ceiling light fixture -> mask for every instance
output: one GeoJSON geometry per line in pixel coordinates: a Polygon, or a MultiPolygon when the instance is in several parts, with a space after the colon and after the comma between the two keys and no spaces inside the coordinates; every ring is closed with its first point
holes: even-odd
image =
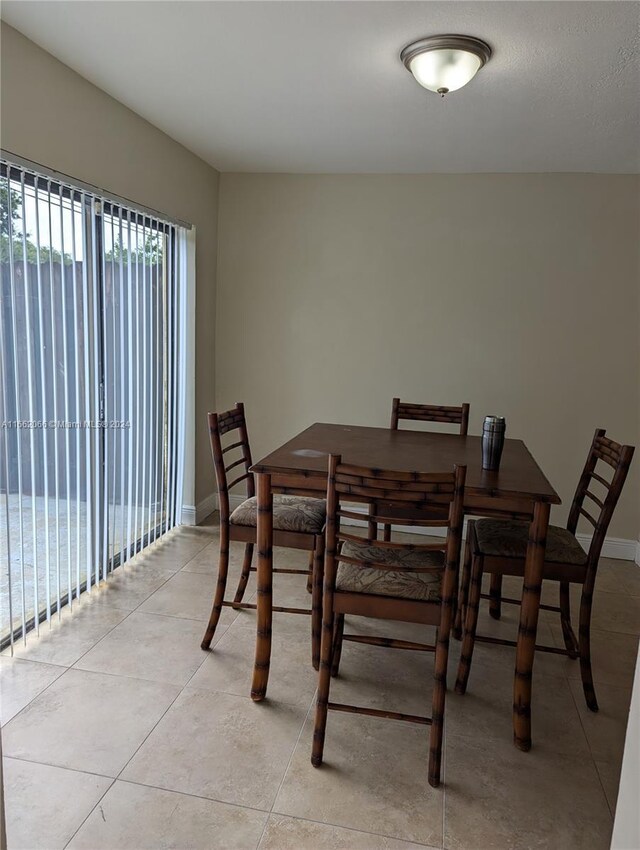
{"type": "Polygon", "coordinates": [[[483,41],[474,37],[459,35],[442,35],[423,38],[408,45],[401,51],[400,59],[420,85],[444,97],[447,93],[458,90],[471,81],[481,67],[490,59],[492,52],[490,46],[483,41]]]}

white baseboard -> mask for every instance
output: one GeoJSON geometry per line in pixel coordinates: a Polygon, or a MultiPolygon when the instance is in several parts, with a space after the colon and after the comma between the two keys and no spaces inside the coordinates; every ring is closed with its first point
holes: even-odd
{"type": "MultiPolygon", "coordinates": [[[[638,544],[635,540],[613,537],[606,537],[603,545],[602,556],[605,557],[624,560],[637,561],[638,551],[638,544]]],[[[592,535],[583,533],[579,533],[575,536],[581,544],[583,548],[587,551],[591,541],[592,535]]]]}
{"type": "MultiPolygon", "coordinates": [[[[606,537],[602,552],[602,557],[633,561],[640,566],[640,541],[614,537],[606,537]]],[[[195,506],[183,506],[183,525],[194,525],[200,523],[211,513],[217,509],[217,493],[212,493],[195,506]]],[[[434,536],[444,536],[446,532],[440,528],[430,528],[416,527],[412,529],[412,533],[434,536]]],[[[242,494],[231,494],[230,499],[230,505],[231,511],[245,500],[246,496],[242,494]]],[[[587,552],[591,539],[591,535],[578,532],[576,538],[587,552]]],[[[367,524],[363,521],[349,520],[344,524],[363,526],[367,524]]],[[[362,506],[353,506],[352,511],[365,514],[367,509],[362,506]]],[[[397,531],[407,531],[406,527],[391,527],[397,531]]],[[[466,520],[465,522],[465,537],[466,535],[466,520]]]]}
{"type": "MultiPolygon", "coordinates": [[[[182,505],[182,524],[192,526],[201,523],[208,516],[217,509],[217,493],[211,493],[196,505],[182,505]]],[[[242,501],[242,496],[238,501],[242,501]]]]}
{"type": "Polygon", "coordinates": [[[187,526],[196,526],[196,506],[192,505],[182,505],[181,524],[187,526]]]}
{"type": "Polygon", "coordinates": [[[197,504],[196,509],[196,524],[199,524],[218,508],[218,504],[217,493],[211,493],[197,504]]]}

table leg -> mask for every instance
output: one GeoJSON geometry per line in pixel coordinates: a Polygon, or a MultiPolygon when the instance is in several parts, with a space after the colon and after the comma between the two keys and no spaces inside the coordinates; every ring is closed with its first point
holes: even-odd
{"type": "Polygon", "coordinates": [[[516,652],[513,710],[514,742],[519,749],[527,752],[531,746],[531,707],[532,673],[534,659],[541,590],[550,507],[547,502],[536,502],[530,527],[524,572],[524,577],[519,629],[516,652]]]}
{"type": "Polygon", "coordinates": [[[251,693],[251,698],[257,702],[262,701],[266,694],[269,674],[272,630],[272,576],[273,560],[272,543],[273,537],[271,475],[258,472],[256,476],[257,506],[257,546],[258,552],[257,575],[257,630],[256,651],[251,693]]]}

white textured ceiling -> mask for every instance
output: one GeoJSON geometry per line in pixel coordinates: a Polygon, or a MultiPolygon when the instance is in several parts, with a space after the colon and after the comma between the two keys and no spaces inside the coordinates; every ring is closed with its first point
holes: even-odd
{"type": "Polygon", "coordinates": [[[65,2],[20,2],[4,0],[1,17],[32,40],[222,171],[333,172],[636,172],[640,170],[640,127],[639,2],[357,2],[153,2],[65,2]],[[398,60],[399,50],[412,39],[445,32],[470,34],[488,41],[495,51],[490,62],[467,87],[443,100],[419,87],[398,60]]]}

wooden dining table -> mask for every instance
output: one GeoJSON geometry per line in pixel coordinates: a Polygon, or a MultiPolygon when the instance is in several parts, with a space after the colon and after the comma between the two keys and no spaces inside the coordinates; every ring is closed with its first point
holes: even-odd
{"type": "Polygon", "coordinates": [[[326,491],[329,454],[341,455],[344,461],[357,465],[399,471],[450,472],[454,464],[467,465],[464,505],[466,515],[527,519],[530,527],[525,566],[514,679],[513,718],[514,744],[524,752],[531,748],[531,704],[532,676],[550,505],[560,503],[560,499],[523,442],[517,439],[506,439],[499,471],[482,470],[480,437],[349,425],[317,423],[308,428],[252,466],[256,477],[257,517],[258,580],[256,653],[251,693],[252,700],[260,702],[266,696],[270,666],[272,621],[272,497],[274,492],[323,497],[326,491]]]}

